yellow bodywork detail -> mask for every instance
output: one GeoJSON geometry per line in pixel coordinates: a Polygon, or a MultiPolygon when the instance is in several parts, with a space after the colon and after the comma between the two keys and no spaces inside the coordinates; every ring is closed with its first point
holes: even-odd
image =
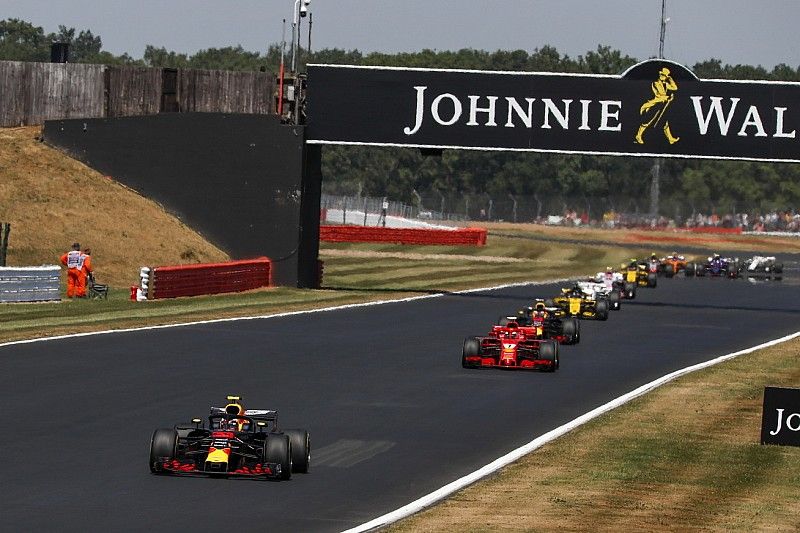
{"type": "Polygon", "coordinates": [[[626,281],[631,282],[636,282],[637,280],[638,275],[637,271],[632,271],[632,270],[626,272],[626,281]]]}
{"type": "Polygon", "coordinates": [[[215,449],[211,448],[207,457],[206,462],[223,463],[227,463],[229,456],[229,452],[226,452],[226,449],[215,449]]]}
{"type": "Polygon", "coordinates": [[[570,314],[576,314],[580,313],[582,300],[578,298],[570,298],[569,301],[569,310],[570,314]]]}

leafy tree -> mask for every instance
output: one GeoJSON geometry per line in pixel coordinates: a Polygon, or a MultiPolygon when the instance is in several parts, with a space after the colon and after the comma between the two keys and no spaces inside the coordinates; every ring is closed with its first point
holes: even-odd
{"type": "Polygon", "coordinates": [[[0,21],[0,59],[16,61],[48,61],[50,56],[50,39],[45,35],[42,27],[34,26],[30,23],[14,18],[0,21]]]}

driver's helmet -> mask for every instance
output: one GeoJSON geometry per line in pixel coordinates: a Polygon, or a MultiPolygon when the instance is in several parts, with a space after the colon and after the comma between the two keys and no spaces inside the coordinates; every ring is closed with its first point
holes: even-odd
{"type": "Polygon", "coordinates": [[[606,272],[608,273],[612,273],[613,272],[613,268],[611,266],[607,266],[606,268],[606,272]]]}
{"type": "Polygon", "coordinates": [[[679,256],[678,252],[674,251],[671,256],[676,259],[680,257],[679,256]]]}
{"type": "Polygon", "coordinates": [[[220,422],[226,424],[226,429],[234,431],[245,431],[249,428],[249,424],[247,420],[242,418],[235,418],[237,415],[244,416],[245,414],[245,409],[241,404],[234,401],[226,405],[225,412],[233,417],[233,418],[224,419],[220,422]]]}
{"type": "Polygon", "coordinates": [[[658,260],[658,257],[656,253],[654,252],[653,252],[650,257],[651,260],[658,260]]]}
{"type": "Polygon", "coordinates": [[[534,308],[536,312],[541,312],[539,313],[546,311],[546,306],[544,302],[536,302],[534,308]]]}
{"type": "Polygon", "coordinates": [[[720,259],[720,254],[716,253],[714,255],[713,253],[713,258],[716,259],[720,259]]]}

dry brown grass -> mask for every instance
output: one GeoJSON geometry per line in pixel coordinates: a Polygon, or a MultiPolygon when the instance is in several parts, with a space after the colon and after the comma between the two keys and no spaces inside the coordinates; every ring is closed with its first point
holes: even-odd
{"type": "Polygon", "coordinates": [[[450,499],[391,528],[392,532],[423,531],[792,531],[800,530],[800,448],[759,445],[762,394],[764,386],[796,386],[800,381],[800,339],[765,349],[680,379],[594,421],[521,459],[494,477],[467,488],[450,499]]]}
{"type": "Polygon", "coordinates": [[[22,266],[57,263],[59,257],[75,240],[91,250],[99,281],[122,287],[137,283],[138,267],[143,265],[178,264],[226,260],[227,255],[168,213],[160,206],[80,163],[38,141],[39,127],[0,129],[0,221],[11,223],[8,266],[22,266]]]}

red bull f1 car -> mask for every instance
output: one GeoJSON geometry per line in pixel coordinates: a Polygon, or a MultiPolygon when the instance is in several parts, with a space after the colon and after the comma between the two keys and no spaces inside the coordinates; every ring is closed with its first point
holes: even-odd
{"type": "Polygon", "coordinates": [[[531,332],[531,328],[520,327],[517,322],[509,322],[505,325],[494,325],[488,335],[469,337],[465,339],[462,352],[462,368],[498,368],[555,371],[559,368],[558,343],[554,340],[545,340],[537,339],[531,332]]]}
{"type": "Polygon", "coordinates": [[[511,322],[516,322],[524,333],[529,337],[541,340],[555,340],[560,344],[571,345],[580,343],[580,322],[574,317],[558,317],[559,307],[547,307],[544,300],[535,300],[534,305],[522,309],[514,316],[508,316],[497,323],[501,325],[506,325],[511,322]]]}
{"type": "Polygon", "coordinates": [[[277,411],[261,409],[244,409],[239,396],[227,396],[228,404],[224,407],[212,407],[206,424],[199,418],[194,418],[191,424],[183,425],[179,424],[170,429],[156,429],[152,436],[150,448],[149,468],[155,474],[231,476],[288,480],[293,473],[307,473],[310,465],[310,438],[308,432],[302,429],[280,430],[277,425],[277,411]]]}

